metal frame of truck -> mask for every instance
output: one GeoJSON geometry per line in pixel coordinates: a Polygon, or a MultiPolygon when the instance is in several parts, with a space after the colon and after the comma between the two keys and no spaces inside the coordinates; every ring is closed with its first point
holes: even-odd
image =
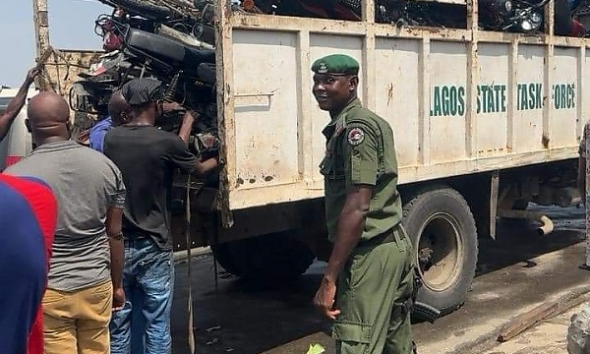
{"type": "MultiPolygon", "coordinates": [[[[229,272],[249,279],[270,281],[296,277],[305,271],[316,256],[324,261],[331,250],[325,236],[322,179],[317,167],[324,150],[320,129],[328,121],[328,114],[318,110],[311,95],[311,63],[320,55],[342,51],[357,57],[361,64],[360,82],[362,103],[393,123],[399,162],[400,191],[404,204],[404,224],[416,246],[416,261],[420,263],[424,285],[418,298],[447,314],[463,304],[477,267],[478,237],[495,237],[497,217],[535,218],[543,223],[538,232],[550,233],[552,226],[548,217],[525,212],[529,202],[567,206],[580,202],[575,187],[577,147],[589,108],[581,93],[587,84],[586,39],[553,36],[553,1],[545,11],[546,34],[533,37],[520,34],[479,31],[477,25],[477,1],[448,0],[447,2],[467,5],[468,29],[450,29],[398,26],[374,23],[374,0],[363,1],[363,21],[357,22],[251,14],[232,11],[228,1],[216,0],[216,31],[218,106],[221,166],[219,188],[209,189],[194,186],[191,190],[191,247],[210,245],[219,263],[229,272]],[[409,79],[400,84],[395,77],[409,79]]],[[[76,71],[64,64],[69,60],[84,67],[96,52],[61,51],[45,63],[50,78],[66,87],[76,71]]],[[[38,57],[48,45],[46,12],[37,5],[38,57]]],[[[186,220],[181,212],[172,217],[176,249],[183,249],[186,220]]],[[[184,198],[182,182],[176,191],[184,198]]]]}

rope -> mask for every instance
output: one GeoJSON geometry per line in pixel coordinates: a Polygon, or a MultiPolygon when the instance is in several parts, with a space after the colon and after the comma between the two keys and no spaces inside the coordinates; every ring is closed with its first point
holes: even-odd
{"type": "Polygon", "coordinates": [[[191,269],[191,214],[190,195],[191,177],[189,174],[186,184],[186,201],[185,206],[186,228],[185,233],[186,239],[187,259],[188,269],[187,273],[188,281],[188,302],[187,306],[188,314],[188,342],[191,354],[195,354],[195,341],[193,329],[193,309],[192,292],[191,269]]]}

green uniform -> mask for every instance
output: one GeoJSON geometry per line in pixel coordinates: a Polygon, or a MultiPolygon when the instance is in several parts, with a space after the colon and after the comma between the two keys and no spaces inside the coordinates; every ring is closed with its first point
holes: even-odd
{"type": "MultiPolygon", "coordinates": [[[[400,223],[402,215],[400,195],[397,190],[397,166],[392,129],[387,122],[361,105],[357,98],[333,118],[323,131],[327,140],[326,155],[319,167],[325,179],[325,200],[327,224],[330,241],[334,241],[339,216],[345,202],[347,189],[353,185],[362,184],[373,186],[374,190],[359,244],[353,251],[338,279],[336,301],[336,307],[341,310],[333,327],[333,336],[336,341],[337,354],[410,354],[412,350],[410,315],[404,306],[405,301],[411,297],[413,286],[413,253],[411,243],[400,223]]],[[[329,70],[331,64],[322,63],[320,58],[314,65],[316,72],[329,70]]]]}

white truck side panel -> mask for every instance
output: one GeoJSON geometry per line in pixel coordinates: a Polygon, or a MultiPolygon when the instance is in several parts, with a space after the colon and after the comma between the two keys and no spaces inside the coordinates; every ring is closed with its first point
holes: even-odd
{"type": "Polygon", "coordinates": [[[325,150],[325,140],[321,132],[329,118],[329,113],[319,110],[311,93],[312,83],[311,63],[321,56],[337,52],[351,55],[361,63],[359,95],[364,104],[389,121],[394,130],[401,184],[412,182],[576,157],[582,127],[590,110],[589,101],[583,99],[583,90],[588,84],[587,57],[584,40],[552,37],[543,40],[511,34],[482,32],[474,56],[470,61],[471,45],[466,39],[471,32],[462,30],[394,30],[394,26],[265,16],[231,15],[221,29],[224,71],[224,117],[222,135],[226,144],[227,199],[230,210],[323,196],[323,180],[318,167],[325,150]],[[470,111],[470,92],[476,97],[470,111]],[[472,62],[477,72],[470,73],[472,62]]]}

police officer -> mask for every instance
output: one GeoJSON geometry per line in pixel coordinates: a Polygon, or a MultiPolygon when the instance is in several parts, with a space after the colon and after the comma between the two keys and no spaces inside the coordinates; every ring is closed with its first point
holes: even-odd
{"type": "Polygon", "coordinates": [[[323,57],[313,63],[313,93],[321,109],[329,112],[331,120],[323,131],[327,141],[326,154],[320,166],[325,182],[325,203],[328,232],[333,248],[326,271],[314,299],[315,306],[325,315],[334,320],[333,333],[337,354],[409,354],[413,351],[408,301],[411,297],[413,288],[413,255],[411,243],[401,225],[402,212],[400,196],[397,190],[397,163],[392,129],[385,120],[362,106],[357,96],[359,63],[354,59],[345,55],[336,54],[323,57]]]}

